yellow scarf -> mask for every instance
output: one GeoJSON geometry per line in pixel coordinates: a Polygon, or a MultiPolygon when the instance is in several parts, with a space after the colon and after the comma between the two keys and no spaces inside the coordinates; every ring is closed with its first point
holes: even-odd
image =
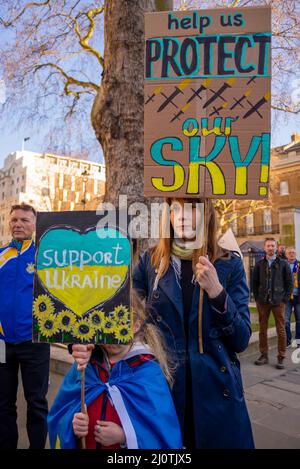
{"type": "Polygon", "coordinates": [[[171,253],[177,257],[182,260],[192,260],[193,252],[195,250],[184,246],[183,242],[182,245],[178,245],[175,240],[173,240],[171,249],[171,253]]]}

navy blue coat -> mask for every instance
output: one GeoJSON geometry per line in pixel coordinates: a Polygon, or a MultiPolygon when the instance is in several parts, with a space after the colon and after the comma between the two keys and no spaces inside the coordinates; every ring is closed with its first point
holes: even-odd
{"type": "Polygon", "coordinates": [[[245,402],[239,362],[236,353],[246,350],[251,334],[251,325],[248,305],[249,295],[243,264],[239,256],[231,253],[229,259],[218,259],[215,264],[219,279],[227,293],[227,311],[222,314],[211,307],[208,297],[204,292],[203,315],[203,354],[199,354],[198,337],[198,318],[199,284],[195,284],[189,319],[189,343],[186,347],[182,293],[180,286],[176,280],[174,269],[171,263],[167,272],[159,282],[157,290],[152,291],[156,273],[150,262],[150,256],[147,251],[140,259],[134,271],[133,278],[134,287],[147,299],[154,321],[162,332],[168,347],[177,363],[174,386],[172,391],[175,405],[182,428],[184,419],[185,397],[186,356],[189,355],[191,366],[194,421],[195,421],[196,448],[254,448],[251,426],[245,402]]]}

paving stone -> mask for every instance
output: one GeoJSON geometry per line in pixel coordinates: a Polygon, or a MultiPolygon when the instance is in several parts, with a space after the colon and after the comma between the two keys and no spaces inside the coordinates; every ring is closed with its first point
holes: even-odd
{"type": "Polygon", "coordinates": [[[271,387],[265,384],[259,383],[253,386],[252,386],[246,390],[246,394],[250,399],[254,399],[260,401],[267,402],[271,402],[275,404],[279,404],[282,406],[287,406],[296,409],[300,409],[300,399],[298,394],[273,387],[271,387]]]}
{"type": "Polygon", "coordinates": [[[300,439],[296,438],[286,435],[279,431],[279,432],[267,428],[263,425],[257,424],[253,424],[253,431],[256,449],[300,449],[300,439]]]}
{"type": "Polygon", "coordinates": [[[262,384],[279,389],[285,390],[299,395],[300,397],[300,384],[295,384],[295,383],[280,379],[273,379],[271,380],[264,380],[262,384]]]}

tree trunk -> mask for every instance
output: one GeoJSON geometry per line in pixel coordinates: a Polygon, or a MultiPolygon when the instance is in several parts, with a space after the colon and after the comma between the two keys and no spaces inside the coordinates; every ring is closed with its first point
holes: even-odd
{"type": "Polygon", "coordinates": [[[172,9],[172,1],[148,0],[107,0],[105,6],[105,35],[104,68],[102,86],[95,100],[92,111],[92,123],[98,139],[103,149],[106,168],[106,189],[105,200],[117,205],[119,194],[127,195],[129,203],[136,200],[143,201],[143,170],[144,148],[143,138],[144,126],[144,87],[144,13],[153,11],[157,8],[161,9],[172,9]]]}

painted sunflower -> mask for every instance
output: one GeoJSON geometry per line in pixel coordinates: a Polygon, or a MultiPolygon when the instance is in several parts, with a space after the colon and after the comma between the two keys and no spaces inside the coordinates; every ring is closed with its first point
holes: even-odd
{"type": "Polygon", "coordinates": [[[89,316],[88,318],[93,327],[94,327],[95,331],[101,331],[104,320],[103,319],[103,311],[98,310],[94,310],[89,316]]]}
{"type": "Polygon", "coordinates": [[[66,309],[67,310],[62,310],[57,317],[59,322],[59,328],[61,331],[70,332],[70,331],[76,322],[76,318],[75,314],[71,311],[66,309]]]}
{"type": "Polygon", "coordinates": [[[110,312],[101,310],[100,312],[99,310],[99,312],[102,322],[103,323],[108,320],[112,320],[113,316],[113,312],[110,312]]]}
{"type": "Polygon", "coordinates": [[[33,315],[38,319],[39,319],[43,318],[49,314],[52,314],[54,311],[54,305],[52,301],[48,295],[40,295],[34,300],[33,307],[33,315]]]}
{"type": "Polygon", "coordinates": [[[51,313],[47,314],[49,315],[45,315],[39,319],[38,323],[40,332],[43,336],[47,338],[51,337],[56,334],[59,330],[59,322],[58,317],[51,313]]]}
{"type": "Polygon", "coordinates": [[[115,331],[116,327],[116,323],[112,319],[108,319],[104,321],[102,325],[102,331],[106,334],[113,334],[115,331]]]}
{"type": "Polygon", "coordinates": [[[77,338],[83,341],[87,341],[91,340],[94,336],[95,334],[95,330],[91,323],[86,319],[81,319],[75,323],[72,330],[72,334],[77,338]]]}
{"type": "Polygon", "coordinates": [[[115,338],[119,340],[121,342],[127,343],[131,341],[133,338],[132,330],[130,326],[131,325],[120,325],[116,327],[115,330],[114,335],[115,333],[115,338]]]}
{"type": "Polygon", "coordinates": [[[127,307],[122,305],[118,305],[120,306],[115,307],[113,313],[112,313],[118,325],[125,324],[127,324],[129,321],[130,323],[130,315],[129,311],[127,307]]]}

